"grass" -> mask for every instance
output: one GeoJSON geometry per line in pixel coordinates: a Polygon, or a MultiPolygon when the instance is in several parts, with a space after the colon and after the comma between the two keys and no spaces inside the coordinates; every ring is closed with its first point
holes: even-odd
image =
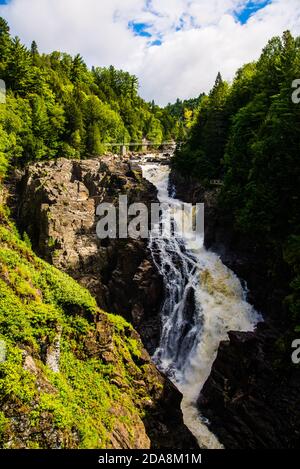
{"type": "Polygon", "coordinates": [[[68,276],[37,257],[32,251],[28,239],[22,240],[13,225],[9,222],[5,209],[0,207],[0,339],[6,341],[6,360],[0,364],[0,443],[2,448],[44,448],[51,447],[74,448],[106,448],[111,446],[113,432],[117,425],[122,424],[129,437],[133,442],[143,412],[141,407],[146,391],[142,389],[138,391],[134,385],[134,379],[140,379],[144,371],[138,366],[142,347],[139,340],[135,338],[132,327],[120,316],[109,315],[100,310],[91,294],[68,276]],[[46,350],[56,337],[58,329],[62,331],[60,346],[60,372],[55,374],[45,363],[46,350]],[[106,337],[111,360],[106,359],[100,344],[106,337]]]}

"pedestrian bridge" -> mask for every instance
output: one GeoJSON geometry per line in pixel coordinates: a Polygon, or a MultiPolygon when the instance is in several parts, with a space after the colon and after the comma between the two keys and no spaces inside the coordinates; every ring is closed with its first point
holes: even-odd
{"type": "Polygon", "coordinates": [[[170,141],[159,142],[147,141],[143,140],[145,141],[135,142],[131,142],[127,143],[121,142],[117,142],[103,143],[104,146],[110,148],[116,148],[114,147],[120,148],[120,154],[125,155],[130,148],[138,148],[142,151],[147,151],[148,148],[164,148],[162,149],[170,148],[175,149],[179,144],[180,146],[180,142],[170,141]]]}

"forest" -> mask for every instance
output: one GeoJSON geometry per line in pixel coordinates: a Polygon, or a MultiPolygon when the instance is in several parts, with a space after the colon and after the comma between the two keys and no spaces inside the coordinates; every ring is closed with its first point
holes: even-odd
{"type": "Polygon", "coordinates": [[[299,208],[300,166],[299,162],[300,148],[300,106],[293,97],[295,94],[294,81],[300,77],[300,38],[294,38],[288,30],[280,37],[274,37],[268,42],[257,62],[248,63],[238,70],[232,84],[225,82],[219,73],[211,92],[201,100],[197,118],[184,145],[176,153],[174,165],[177,170],[200,181],[205,189],[209,189],[213,180],[218,179],[222,185],[219,196],[220,217],[224,219],[232,226],[236,234],[252,243],[253,248],[264,252],[266,259],[266,270],[271,281],[279,280],[289,285],[282,309],[288,312],[286,317],[299,332],[300,304],[300,231],[299,208]]]}
{"type": "Polygon", "coordinates": [[[5,20],[0,18],[0,75],[7,88],[6,104],[0,107],[0,178],[4,177],[9,165],[22,165],[30,161],[55,158],[61,156],[69,158],[79,158],[103,154],[106,150],[117,151],[117,148],[104,144],[117,143],[141,142],[143,138],[158,145],[162,142],[183,137],[187,127],[183,119],[179,119],[166,108],[161,108],[153,102],[147,103],[138,95],[138,79],[127,72],[113,68],[93,67],[90,71],[80,55],[73,57],[68,54],[55,51],[49,55],[39,53],[37,44],[34,40],[29,51],[17,37],[11,37],[9,26],[5,20]]]}
{"type": "Polygon", "coordinates": [[[169,104],[163,109],[153,102],[147,103],[138,95],[138,79],[127,72],[113,68],[93,67],[89,70],[82,57],[55,51],[49,55],[39,53],[37,44],[34,40],[29,51],[17,37],[11,37],[8,23],[0,18],[0,75],[7,85],[6,104],[0,107],[0,179],[4,178],[10,166],[23,165],[30,161],[50,159],[59,157],[78,158],[100,155],[108,150],[117,151],[110,143],[119,142],[142,142],[143,137],[158,145],[163,141],[175,140],[184,142],[176,152],[173,165],[177,170],[200,181],[203,187],[209,188],[211,180],[220,179],[222,183],[220,202],[224,215],[231,218],[235,231],[245,235],[270,252],[271,270],[288,266],[291,283],[291,294],[287,299],[292,315],[296,316],[300,306],[300,241],[299,206],[300,167],[299,163],[300,105],[292,101],[294,79],[300,76],[300,38],[293,38],[288,30],[280,37],[273,37],[263,50],[258,61],[246,64],[238,70],[232,84],[225,82],[219,73],[209,95],[202,93],[196,98],[169,104]],[[274,257],[279,264],[274,267],[274,257]]]}
{"type": "Polygon", "coordinates": [[[272,260],[270,269],[280,269],[283,264],[288,266],[291,283],[291,295],[287,298],[293,316],[299,310],[300,268],[299,194],[300,176],[299,154],[300,120],[300,105],[292,101],[294,79],[300,76],[300,38],[293,38],[288,30],[280,37],[273,37],[263,50],[258,61],[246,64],[238,70],[232,83],[225,82],[219,73],[210,94],[200,93],[197,98],[177,101],[162,108],[153,102],[147,103],[138,94],[138,79],[127,72],[113,68],[92,67],[90,71],[80,54],[74,56],[56,51],[48,55],[39,53],[37,43],[33,41],[30,49],[26,48],[17,37],[11,37],[9,26],[4,19],[0,19],[0,74],[7,87],[6,104],[0,106],[0,179],[4,178],[10,166],[24,165],[30,161],[51,159],[63,156],[69,158],[84,158],[103,154],[107,151],[117,151],[116,147],[106,145],[115,142],[142,142],[143,137],[158,145],[163,141],[176,140],[183,143],[176,153],[173,165],[178,171],[196,178],[205,188],[209,188],[211,180],[220,179],[222,183],[220,206],[225,216],[230,217],[235,230],[248,237],[271,253],[270,258],[280,260],[276,268],[272,260]]]}

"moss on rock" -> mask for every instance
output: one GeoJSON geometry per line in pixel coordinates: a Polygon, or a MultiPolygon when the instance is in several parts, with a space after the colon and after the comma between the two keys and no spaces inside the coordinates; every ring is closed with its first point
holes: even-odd
{"type": "Polygon", "coordinates": [[[138,363],[142,354],[142,346],[138,336],[134,336],[132,327],[122,318],[104,313],[98,307],[93,297],[71,278],[35,256],[30,247],[22,240],[1,209],[0,244],[0,338],[6,349],[6,357],[0,364],[0,439],[2,448],[100,448],[149,447],[150,443],[141,419],[143,411],[138,401],[134,379],[144,374],[138,363]],[[59,372],[54,372],[47,364],[47,355],[59,329],[61,333],[59,344],[59,372]]]}

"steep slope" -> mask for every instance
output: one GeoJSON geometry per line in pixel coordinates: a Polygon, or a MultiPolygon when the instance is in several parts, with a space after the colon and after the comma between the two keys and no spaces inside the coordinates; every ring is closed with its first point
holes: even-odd
{"type": "Polygon", "coordinates": [[[37,257],[26,243],[21,240],[15,228],[8,220],[4,209],[1,204],[0,221],[0,328],[1,350],[0,377],[0,431],[1,447],[8,448],[118,448],[179,447],[195,447],[194,439],[183,425],[179,408],[181,397],[175,388],[157,371],[143,347],[138,335],[126,321],[119,316],[106,314],[97,305],[91,294],[68,276],[37,257]]]}

